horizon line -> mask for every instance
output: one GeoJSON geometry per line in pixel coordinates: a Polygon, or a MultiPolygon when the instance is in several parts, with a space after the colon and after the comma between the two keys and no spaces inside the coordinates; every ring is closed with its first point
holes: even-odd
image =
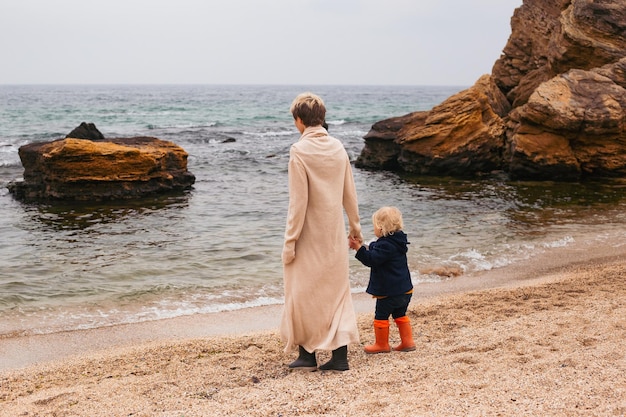
{"type": "Polygon", "coordinates": [[[110,82],[94,83],[68,83],[56,82],[10,83],[0,82],[0,86],[270,86],[285,87],[292,86],[296,87],[305,86],[343,86],[366,87],[469,87],[472,85],[456,84],[389,84],[349,83],[345,84],[339,83],[285,83],[281,84],[275,83],[140,83],[123,82],[119,83],[110,82]]]}

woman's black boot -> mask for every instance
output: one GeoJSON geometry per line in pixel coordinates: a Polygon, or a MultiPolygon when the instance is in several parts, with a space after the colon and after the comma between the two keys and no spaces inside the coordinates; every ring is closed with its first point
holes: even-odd
{"type": "Polygon", "coordinates": [[[348,352],[347,345],[338,348],[332,351],[332,356],[331,360],[324,364],[319,367],[320,370],[325,370],[344,371],[349,370],[347,355],[348,352]]]}
{"type": "Polygon", "coordinates": [[[294,369],[313,370],[317,369],[317,363],[315,353],[316,352],[310,353],[301,346],[299,346],[299,357],[295,361],[288,365],[289,369],[294,369]]]}

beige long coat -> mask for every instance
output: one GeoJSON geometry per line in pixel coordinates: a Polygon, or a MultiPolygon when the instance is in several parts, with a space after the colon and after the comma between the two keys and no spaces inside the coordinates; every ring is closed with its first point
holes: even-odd
{"type": "Polygon", "coordinates": [[[361,238],[361,232],[356,191],[349,159],[342,142],[329,136],[325,128],[319,127],[306,127],[299,141],[291,146],[289,165],[289,204],[282,257],[284,268],[284,280],[285,300],[280,329],[282,340],[286,343],[285,352],[289,352],[300,345],[310,352],[317,350],[332,350],[345,345],[360,342],[349,284],[349,252],[344,214],[345,210],[349,223],[349,234],[361,238]]]}

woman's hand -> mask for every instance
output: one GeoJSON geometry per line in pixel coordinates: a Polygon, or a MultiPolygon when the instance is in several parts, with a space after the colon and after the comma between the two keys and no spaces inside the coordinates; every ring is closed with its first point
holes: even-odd
{"type": "Polygon", "coordinates": [[[358,251],[362,245],[360,241],[361,240],[357,238],[352,236],[349,236],[348,239],[348,243],[350,248],[358,251]]]}

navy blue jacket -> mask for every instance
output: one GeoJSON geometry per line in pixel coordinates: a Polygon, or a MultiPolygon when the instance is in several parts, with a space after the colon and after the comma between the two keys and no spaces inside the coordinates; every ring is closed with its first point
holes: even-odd
{"type": "Polygon", "coordinates": [[[380,238],[369,245],[369,249],[363,246],[357,251],[355,257],[366,266],[371,267],[369,283],[366,292],[375,296],[394,296],[404,294],[411,290],[413,287],[407,261],[407,256],[408,246],[407,235],[402,231],[397,231],[392,234],[380,238]]]}

